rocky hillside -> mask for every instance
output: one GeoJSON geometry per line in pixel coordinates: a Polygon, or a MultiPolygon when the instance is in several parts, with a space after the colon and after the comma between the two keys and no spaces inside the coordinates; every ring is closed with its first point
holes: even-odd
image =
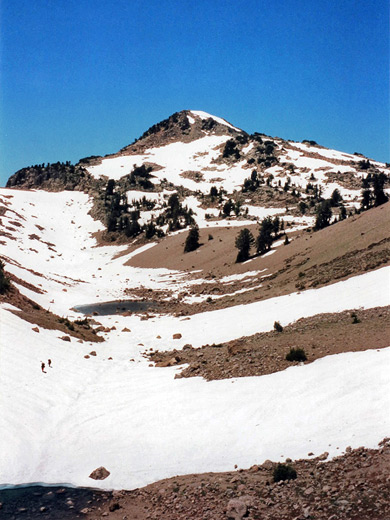
{"type": "Polygon", "coordinates": [[[139,236],[142,241],[206,221],[256,221],[271,214],[293,216],[304,226],[312,225],[319,211],[328,212],[324,225],[338,219],[344,219],[361,207],[366,209],[386,202],[390,184],[388,165],[369,160],[358,154],[352,155],[324,148],[311,141],[297,143],[257,133],[250,135],[218,117],[199,111],[186,110],[174,114],[167,119],[152,126],[138,139],[115,154],[103,157],[93,156],[81,159],[77,165],[67,163],[44,164],[23,168],[10,177],[6,187],[29,189],[42,189],[51,191],[72,190],[84,191],[94,198],[92,215],[103,222],[107,230],[101,237],[109,242],[131,240],[139,236]],[[169,197],[177,193],[177,203],[169,197]]]}

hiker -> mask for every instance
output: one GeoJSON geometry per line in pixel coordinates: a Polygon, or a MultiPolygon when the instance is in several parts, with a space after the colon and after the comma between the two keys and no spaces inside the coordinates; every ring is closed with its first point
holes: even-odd
{"type": "Polygon", "coordinates": [[[43,362],[41,362],[41,369],[43,373],[47,373],[45,371],[45,363],[43,362]]]}
{"type": "Polygon", "coordinates": [[[51,365],[51,359],[48,359],[48,365],[51,369],[52,368],[51,365]]]}

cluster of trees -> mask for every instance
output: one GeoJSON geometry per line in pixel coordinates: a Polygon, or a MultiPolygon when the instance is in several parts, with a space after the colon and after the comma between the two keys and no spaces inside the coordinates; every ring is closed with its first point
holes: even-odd
{"type": "Polygon", "coordinates": [[[329,199],[324,199],[319,202],[316,207],[316,218],[314,227],[314,231],[322,229],[330,225],[333,214],[332,208],[339,208],[339,220],[344,220],[347,216],[347,212],[345,207],[343,204],[343,199],[338,189],[336,188],[329,199]]]}
{"type": "Polygon", "coordinates": [[[232,199],[229,199],[223,204],[222,209],[222,216],[225,217],[229,217],[233,211],[237,218],[240,214],[242,205],[240,201],[238,200],[234,202],[232,199]]]}
{"type": "Polygon", "coordinates": [[[161,226],[161,225],[168,224],[168,231],[174,231],[179,230],[192,225],[195,225],[195,221],[193,217],[193,213],[192,209],[182,205],[180,201],[177,193],[173,193],[168,200],[167,207],[163,214],[159,215],[156,220],[156,223],[161,226]]]}
{"type": "Polygon", "coordinates": [[[237,160],[241,157],[240,152],[237,147],[237,142],[233,139],[229,139],[225,144],[222,156],[225,158],[232,157],[232,156],[237,160]]]}
{"type": "Polygon", "coordinates": [[[222,155],[225,158],[233,156],[237,161],[241,156],[239,146],[242,146],[248,143],[249,139],[248,135],[244,134],[239,134],[233,138],[229,139],[225,144],[222,155]]]}
{"type": "Polygon", "coordinates": [[[233,213],[238,217],[241,213],[242,205],[239,200],[235,201],[230,198],[224,202],[224,196],[226,195],[226,191],[221,188],[218,190],[216,186],[212,186],[210,189],[209,196],[212,202],[218,201],[221,206],[220,216],[223,218],[228,217],[233,213]]]}
{"type": "Polygon", "coordinates": [[[370,208],[370,207],[379,206],[383,204],[388,201],[388,197],[384,190],[384,186],[387,179],[386,175],[383,172],[371,174],[370,171],[362,181],[362,198],[361,207],[364,211],[370,208]]]}
{"type": "Polygon", "coordinates": [[[270,167],[278,163],[278,160],[274,153],[276,146],[273,141],[268,140],[266,141],[260,141],[255,150],[256,154],[256,159],[258,164],[262,164],[266,168],[270,167]]]}
{"type": "Polygon", "coordinates": [[[128,183],[130,189],[136,187],[134,186],[140,187],[146,190],[154,189],[153,183],[149,179],[153,176],[151,175],[152,167],[150,166],[146,166],[143,164],[140,166],[134,166],[133,170],[127,178],[128,183]]]}
{"type": "Polygon", "coordinates": [[[84,187],[91,182],[91,175],[80,165],[73,165],[70,161],[62,162],[58,162],[54,163],[44,163],[26,167],[19,170],[8,179],[6,187],[23,186],[29,188],[33,188],[37,187],[44,188],[49,188],[53,190],[72,190],[79,189],[80,186],[84,187]]]}
{"type": "Polygon", "coordinates": [[[248,260],[250,255],[250,250],[253,245],[255,245],[257,254],[263,254],[270,250],[274,240],[280,236],[280,232],[284,229],[284,222],[277,217],[274,218],[266,217],[260,223],[258,235],[255,239],[252,233],[246,228],[240,231],[235,240],[235,246],[238,250],[236,262],[242,262],[248,260]]]}
{"type": "Polygon", "coordinates": [[[251,174],[250,178],[246,178],[244,181],[242,189],[243,192],[256,191],[259,187],[261,185],[265,183],[263,176],[258,174],[256,170],[253,170],[251,174]]]}
{"type": "Polygon", "coordinates": [[[169,231],[175,231],[195,224],[192,210],[181,204],[178,194],[174,193],[170,196],[168,200],[163,206],[163,211],[154,219],[142,226],[139,222],[141,210],[152,210],[155,206],[155,202],[143,197],[140,201],[136,201],[129,205],[127,199],[126,191],[128,190],[128,183],[129,179],[117,181],[110,179],[106,186],[103,198],[103,203],[105,215],[105,224],[108,232],[115,232],[124,233],[128,238],[132,238],[142,233],[145,233],[145,238],[149,239],[155,236],[161,237],[164,236],[163,226],[167,226],[169,231]]]}

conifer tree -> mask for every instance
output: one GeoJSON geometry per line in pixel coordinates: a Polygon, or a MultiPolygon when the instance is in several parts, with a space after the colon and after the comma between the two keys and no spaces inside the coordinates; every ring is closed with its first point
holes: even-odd
{"type": "Polygon", "coordinates": [[[249,254],[251,246],[254,242],[254,238],[251,232],[246,228],[242,230],[237,236],[235,242],[235,247],[239,250],[237,255],[236,262],[241,262],[245,261],[249,259],[249,254]]]}
{"type": "Polygon", "coordinates": [[[192,226],[190,229],[185,242],[184,252],[190,252],[195,250],[200,246],[199,241],[199,228],[196,226],[192,226]]]}

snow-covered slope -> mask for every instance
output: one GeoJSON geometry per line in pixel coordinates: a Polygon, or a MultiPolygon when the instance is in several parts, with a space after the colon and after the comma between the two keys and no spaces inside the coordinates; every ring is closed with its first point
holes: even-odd
{"type": "MultiPolygon", "coordinates": [[[[247,467],[268,459],[281,460],[329,451],[333,457],[349,446],[374,446],[389,433],[389,389],[390,348],[342,354],[266,376],[207,382],[200,378],[175,379],[178,368],[156,368],[145,356],[146,352],[223,342],[259,332],[271,331],[277,319],[282,325],[320,313],[390,305],[390,266],[385,266],[327,286],[211,311],[201,309],[191,316],[158,313],[146,320],[139,314],[99,316],[104,342],[63,341],[61,331],[38,328],[12,313],[10,303],[0,303],[0,485],[36,482],[100,486],[106,488],[133,488],[172,475],[197,472],[231,470],[235,464],[247,467]],[[108,479],[97,483],[88,476],[98,466],[105,466],[110,472],[108,479]],[[41,362],[46,363],[46,373],[41,371],[41,362]]],[[[119,181],[133,170],[133,165],[153,164],[153,189],[143,189],[138,185],[126,186],[125,194],[131,206],[143,200],[156,203],[152,209],[142,208],[139,222],[146,223],[156,218],[170,195],[178,190],[183,204],[192,209],[199,227],[248,225],[266,216],[282,216],[286,223],[294,222],[289,231],[311,225],[314,218],[289,210],[283,187],[288,175],[290,186],[301,187],[301,200],[307,200],[306,185],[317,183],[327,195],[337,187],[351,206],[360,204],[360,157],[328,150],[317,145],[285,141],[257,135],[249,136],[223,119],[198,111],[184,111],[149,129],[141,139],[112,156],[87,161],[88,173],[105,188],[108,178],[119,181]],[[223,205],[230,196],[240,201],[242,212],[228,220],[220,217],[221,207],[207,197],[212,185],[228,193],[220,193],[223,205]],[[266,182],[256,192],[241,192],[242,184],[256,168],[266,182]],[[261,195],[267,180],[273,195],[270,199],[261,195]]],[[[128,244],[98,246],[96,236],[105,226],[90,216],[96,184],[88,192],[0,189],[2,255],[8,272],[20,279],[14,282],[19,291],[45,309],[70,318],[82,317],[72,309],[77,305],[124,299],[140,290],[169,299],[197,284],[209,284],[208,274],[158,268],[133,267],[126,264],[131,258],[156,245],[153,241],[129,250],[128,244]]],[[[260,286],[269,273],[249,267],[247,272],[220,277],[219,284],[238,283],[246,277],[258,278],[260,286]]],[[[385,171],[384,165],[375,162],[376,172],[385,171]]]]}
{"type": "MultiPolygon", "coordinates": [[[[1,390],[3,398],[1,408],[1,465],[0,482],[15,484],[25,482],[65,482],[80,485],[92,484],[87,475],[98,466],[104,465],[112,474],[100,486],[118,488],[133,488],[169,476],[194,472],[231,470],[235,464],[246,467],[269,458],[279,460],[289,457],[303,457],[310,451],[318,455],[326,450],[335,456],[348,446],[375,446],[389,431],[389,387],[390,349],[332,356],[303,367],[297,367],[269,376],[220,381],[208,383],[198,378],[174,380],[176,369],[153,368],[139,354],[163,341],[165,347],[172,345],[172,332],[182,330],[185,342],[201,344],[203,336],[212,341],[241,336],[244,316],[251,313],[253,330],[268,330],[276,315],[290,317],[283,309],[283,301],[277,300],[253,308],[253,315],[248,309],[234,308],[228,311],[195,316],[190,321],[180,322],[178,318],[160,318],[144,323],[137,318],[105,317],[102,322],[117,329],[109,334],[105,343],[97,345],[61,342],[57,332],[41,329],[39,334],[31,331],[31,325],[1,308],[2,336],[1,390]],[[53,362],[46,374],[41,372],[40,363],[50,358],[53,362]],[[97,357],[83,358],[91,350],[96,351],[97,357]],[[131,328],[131,333],[119,332],[125,325],[131,328]]],[[[385,294],[373,301],[368,288],[388,282],[389,268],[362,279],[353,280],[347,285],[340,284],[316,292],[317,305],[314,311],[310,295],[292,298],[285,309],[299,309],[302,316],[318,311],[342,309],[352,304],[366,306],[389,303],[385,294]],[[342,302],[334,297],[339,294],[350,295],[342,302]]]]}
{"type": "MultiPolygon", "coordinates": [[[[321,186],[323,196],[328,198],[336,187],[348,203],[356,202],[360,194],[360,179],[366,173],[361,166],[361,162],[364,157],[326,149],[318,145],[288,141],[261,135],[250,136],[221,118],[199,111],[185,111],[180,114],[187,119],[191,127],[198,126],[199,131],[188,142],[186,133],[172,142],[166,138],[151,142],[152,147],[141,146],[143,154],[136,153],[142,140],[133,147],[129,146],[116,155],[103,158],[99,164],[86,167],[94,177],[106,176],[117,180],[130,173],[134,165],[149,163],[157,165],[153,182],[157,184],[164,178],[176,186],[183,186],[190,190],[208,193],[213,185],[223,189],[229,193],[242,188],[245,179],[249,177],[253,169],[260,170],[266,178],[272,174],[273,178],[271,185],[277,186],[280,180],[284,184],[288,176],[291,181],[291,185],[305,190],[308,184],[321,186]],[[239,148],[240,156],[228,161],[221,159],[224,145],[230,138],[241,144],[239,148]],[[265,151],[260,149],[263,142],[272,147],[278,163],[274,166],[267,166],[267,162],[259,159],[259,155],[265,151]],[[217,136],[213,127],[205,129],[199,128],[199,120],[217,122],[217,136]],[[186,177],[188,171],[199,174],[195,180],[186,177]],[[350,181],[343,183],[343,176],[350,181]],[[232,137],[231,130],[236,132],[232,137]],[[350,179],[356,180],[354,184],[350,179]]],[[[382,162],[370,161],[380,171],[389,171],[382,162]]]]}

